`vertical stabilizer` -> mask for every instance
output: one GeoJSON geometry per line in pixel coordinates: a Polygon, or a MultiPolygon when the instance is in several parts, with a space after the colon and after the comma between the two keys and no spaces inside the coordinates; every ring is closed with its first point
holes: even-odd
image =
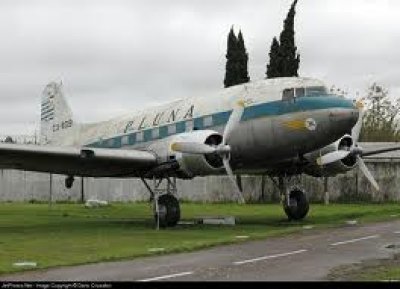
{"type": "Polygon", "coordinates": [[[61,139],[66,136],[68,132],[71,132],[74,125],[72,113],[68,104],[65,99],[62,88],[62,83],[50,82],[52,83],[47,84],[42,94],[41,105],[41,114],[40,137],[40,145],[60,143],[61,139]]]}

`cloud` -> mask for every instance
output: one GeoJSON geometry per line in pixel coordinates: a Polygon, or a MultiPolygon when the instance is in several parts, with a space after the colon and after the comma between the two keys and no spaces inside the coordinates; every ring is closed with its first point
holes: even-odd
{"type": "MultiPolygon", "coordinates": [[[[17,1],[0,2],[0,35],[3,41],[0,47],[0,134],[32,133],[33,123],[38,120],[40,96],[45,84],[53,80],[62,80],[66,94],[77,119],[83,121],[95,121],[107,119],[130,110],[148,106],[157,102],[189,96],[202,95],[222,87],[225,66],[226,36],[232,24],[236,30],[242,29],[249,54],[249,69],[251,78],[255,80],[264,78],[270,44],[273,37],[280,34],[283,20],[292,1],[272,0],[221,0],[217,1],[205,0],[79,1],[17,1]]],[[[299,0],[296,18],[296,39],[301,58],[301,74],[323,79],[328,83],[346,87],[352,91],[362,91],[371,81],[378,80],[390,88],[392,93],[400,92],[399,70],[400,57],[397,51],[400,43],[398,28],[400,21],[396,14],[400,7],[400,2],[388,0],[325,0],[299,0]]]]}

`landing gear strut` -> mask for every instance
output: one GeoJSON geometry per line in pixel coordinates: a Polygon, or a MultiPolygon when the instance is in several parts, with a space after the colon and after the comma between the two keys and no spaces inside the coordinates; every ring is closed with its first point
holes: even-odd
{"type": "Polygon", "coordinates": [[[284,210],[289,220],[301,220],[305,218],[308,213],[309,209],[309,202],[306,195],[304,191],[298,187],[295,186],[288,190],[286,187],[285,181],[283,177],[279,177],[279,188],[283,204],[284,210]]]}
{"type": "Polygon", "coordinates": [[[180,207],[178,199],[175,197],[177,189],[176,184],[176,178],[165,177],[158,179],[154,178],[152,188],[143,177],[142,180],[146,187],[149,191],[151,195],[151,199],[153,202],[153,213],[157,228],[161,228],[172,227],[176,226],[180,219],[180,207]],[[162,181],[166,179],[166,186],[162,188],[162,181]]]}

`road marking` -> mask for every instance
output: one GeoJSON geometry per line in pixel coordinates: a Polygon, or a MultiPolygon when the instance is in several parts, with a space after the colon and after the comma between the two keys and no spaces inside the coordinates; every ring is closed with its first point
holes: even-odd
{"type": "Polygon", "coordinates": [[[394,231],[396,232],[392,232],[395,234],[400,234],[400,231],[394,231]]]}
{"type": "Polygon", "coordinates": [[[137,280],[139,282],[147,282],[161,280],[173,278],[178,277],[189,275],[193,274],[194,273],[189,271],[187,272],[183,272],[174,274],[166,275],[155,277],[145,279],[137,280]]]}
{"type": "Polygon", "coordinates": [[[271,259],[293,255],[303,253],[307,251],[306,249],[301,249],[303,250],[300,250],[284,253],[273,255],[265,256],[257,258],[246,260],[233,262],[233,264],[238,265],[246,264],[247,263],[251,263],[259,261],[271,259]]]}
{"type": "Polygon", "coordinates": [[[364,240],[377,238],[380,236],[378,235],[371,235],[373,236],[368,236],[360,238],[348,240],[334,243],[330,244],[332,246],[336,246],[345,244],[352,243],[364,240]]]}

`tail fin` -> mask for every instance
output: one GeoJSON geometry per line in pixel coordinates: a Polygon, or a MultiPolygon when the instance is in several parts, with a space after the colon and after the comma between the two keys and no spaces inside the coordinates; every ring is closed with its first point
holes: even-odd
{"type": "Polygon", "coordinates": [[[71,111],[69,106],[64,97],[62,87],[62,83],[51,82],[46,85],[45,89],[43,90],[41,102],[41,114],[40,137],[40,144],[48,144],[55,143],[55,141],[59,142],[60,141],[59,137],[64,134],[68,131],[70,131],[74,124],[71,111]]]}

